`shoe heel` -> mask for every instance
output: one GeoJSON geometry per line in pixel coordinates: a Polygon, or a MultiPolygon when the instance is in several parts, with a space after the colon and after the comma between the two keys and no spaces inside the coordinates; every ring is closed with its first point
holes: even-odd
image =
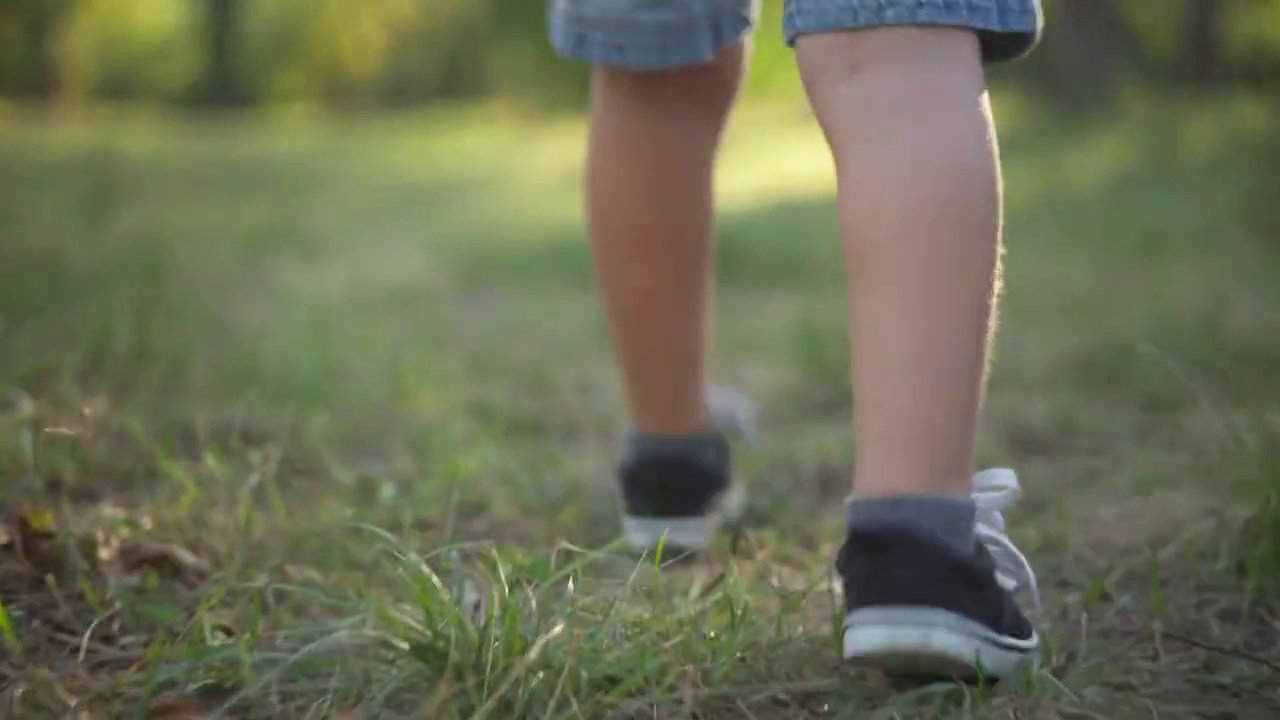
{"type": "Polygon", "coordinates": [[[624,539],[634,549],[645,551],[656,551],[660,546],[667,550],[697,551],[706,549],[709,545],[717,524],[714,518],[695,517],[691,518],[665,518],[624,516],[622,522],[624,539]]]}

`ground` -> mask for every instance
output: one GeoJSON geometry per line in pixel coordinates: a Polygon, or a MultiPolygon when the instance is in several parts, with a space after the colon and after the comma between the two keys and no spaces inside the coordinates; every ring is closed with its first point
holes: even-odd
{"type": "Polygon", "coordinates": [[[1044,672],[995,688],[900,686],[839,666],[832,620],[840,614],[829,574],[851,462],[843,293],[829,163],[812,120],[798,103],[753,107],[737,118],[725,156],[714,377],[759,403],[761,438],[738,456],[752,498],[746,524],[699,564],[669,568],[619,551],[609,473],[622,426],[617,395],[576,212],[581,121],[513,118],[501,107],[441,109],[427,115],[343,121],[286,115],[230,120],[97,112],[53,119],[12,109],[0,118],[0,386],[7,387],[0,434],[0,718],[240,718],[1272,718],[1280,711],[1280,609],[1269,590],[1277,568],[1280,363],[1280,220],[1274,197],[1277,109],[1254,97],[1135,101],[1106,119],[1057,121],[999,94],[1008,199],[1005,305],[980,458],[1019,470],[1027,495],[1009,517],[1013,536],[1036,562],[1046,600],[1044,672]]]}

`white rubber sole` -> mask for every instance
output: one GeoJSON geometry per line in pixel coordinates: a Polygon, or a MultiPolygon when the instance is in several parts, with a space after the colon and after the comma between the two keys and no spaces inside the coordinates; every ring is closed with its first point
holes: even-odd
{"type": "Polygon", "coordinates": [[[638,551],[655,551],[660,545],[665,549],[689,551],[699,551],[708,548],[716,531],[726,524],[735,522],[741,518],[745,507],[745,494],[740,486],[733,486],[717,501],[715,511],[704,517],[690,517],[664,518],[623,515],[622,522],[623,536],[629,546],[638,551]]]}
{"type": "Polygon", "coordinates": [[[633,549],[644,551],[653,551],[659,548],[683,550],[702,550],[709,546],[717,524],[715,517],[670,518],[636,517],[624,515],[622,522],[623,534],[626,541],[633,549]]]}
{"type": "Polygon", "coordinates": [[[988,679],[997,680],[1036,670],[1039,666],[1039,637],[1035,632],[1029,640],[1002,636],[965,617],[944,610],[907,607],[858,609],[847,616],[843,636],[843,657],[847,662],[881,670],[891,675],[948,677],[967,680],[988,679]]]}

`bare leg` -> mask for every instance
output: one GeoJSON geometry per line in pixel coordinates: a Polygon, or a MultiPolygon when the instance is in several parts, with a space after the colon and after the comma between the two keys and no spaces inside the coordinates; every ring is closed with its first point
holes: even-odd
{"type": "Polygon", "coordinates": [[[886,27],[863,31],[805,35],[797,44],[798,61],[807,90],[837,166],[839,215],[849,274],[857,465],[854,495],[859,498],[922,495],[968,497],[976,423],[992,325],[1001,214],[996,145],[986,96],[978,39],[971,31],[948,28],[886,27]]]}
{"type": "Polygon", "coordinates": [[[742,73],[743,48],[728,48],[711,64],[647,73],[598,66],[593,76],[587,188],[588,226],[599,287],[608,316],[615,353],[622,369],[626,400],[634,429],[642,434],[681,435],[708,429],[704,396],[704,358],[708,324],[712,259],[712,178],[717,146],[742,73]]]}

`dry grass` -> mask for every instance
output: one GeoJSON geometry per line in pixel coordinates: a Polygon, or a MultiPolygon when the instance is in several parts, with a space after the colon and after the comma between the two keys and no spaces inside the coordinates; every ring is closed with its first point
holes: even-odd
{"type": "Polygon", "coordinates": [[[0,383],[9,388],[0,422],[0,684],[0,718],[833,718],[1272,718],[1280,709],[1280,605],[1276,605],[1279,357],[1274,210],[1252,191],[1275,152],[1275,109],[1245,97],[1201,107],[1141,106],[1106,126],[1080,127],[1012,116],[1004,138],[1010,199],[1007,306],[981,455],[1021,470],[1029,496],[1013,517],[1015,535],[1037,561],[1048,598],[1046,670],[1005,688],[895,687],[836,663],[830,561],[850,462],[840,273],[822,142],[810,125],[748,112],[727,155],[716,376],[753,394],[763,407],[764,440],[740,456],[753,501],[747,527],[697,566],[664,567],[616,551],[608,470],[621,427],[583,247],[574,228],[574,170],[581,140],[575,123],[524,128],[438,118],[374,121],[352,128],[195,125],[116,116],[93,123],[9,121],[0,131],[0,383]],[[765,136],[785,164],[771,174],[753,171],[765,136]]]}

